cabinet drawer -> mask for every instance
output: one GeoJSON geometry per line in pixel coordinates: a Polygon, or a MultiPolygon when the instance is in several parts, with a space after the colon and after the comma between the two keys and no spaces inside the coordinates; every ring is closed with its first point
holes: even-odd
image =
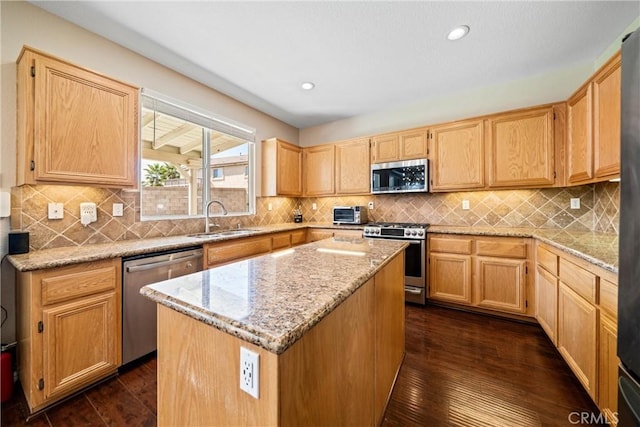
{"type": "Polygon", "coordinates": [[[524,241],[518,240],[503,239],[485,240],[478,239],[476,242],[476,253],[480,256],[505,257],[510,258],[519,258],[523,259],[527,257],[527,245],[524,241]]]}
{"type": "Polygon", "coordinates": [[[573,290],[590,302],[595,304],[596,275],[560,257],[559,272],[559,276],[561,280],[573,290]]]}
{"type": "Polygon", "coordinates": [[[277,234],[273,236],[272,235],[271,249],[274,250],[282,248],[285,248],[290,246],[291,237],[289,233],[283,233],[281,234],[277,234]]]}
{"type": "Polygon", "coordinates": [[[537,251],[537,263],[555,276],[557,276],[558,272],[558,256],[542,247],[538,246],[537,251]]]}
{"type": "Polygon", "coordinates": [[[48,305],[74,299],[80,297],[115,289],[118,278],[118,268],[112,261],[104,263],[89,263],[60,268],[53,271],[45,271],[41,279],[42,299],[42,305],[48,305]]]}
{"type": "Polygon", "coordinates": [[[429,250],[432,252],[443,252],[448,253],[467,254],[471,254],[472,248],[472,239],[443,238],[437,237],[433,237],[429,239],[429,250]]]}
{"type": "Polygon", "coordinates": [[[618,287],[613,283],[602,278],[600,279],[599,302],[601,309],[605,311],[609,314],[615,319],[617,319],[618,287]]]}
{"type": "Polygon", "coordinates": [[[307,235],[307,234],[306,230],[298,230],[291,232],[291,245],[294,246],[306,243],[307,235]]]}
{"type": "Polygon", "coordinates": [[[207,265],[211,266],[260,254],[269,252],[271,248],[271,237],[258,237],[238,240],[232,243],[226,243],[207,246],[207,265]]]}

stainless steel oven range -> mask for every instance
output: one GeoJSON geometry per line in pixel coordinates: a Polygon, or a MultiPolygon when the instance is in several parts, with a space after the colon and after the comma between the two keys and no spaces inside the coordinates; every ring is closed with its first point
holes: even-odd
{"type": "Polygon", "coordinates": [[[426,300],[427,279],[426,268],[426,249],[427,244],[426,233],[429,224],[405,223],[369,223],[364,227],[363,234],[363,238],[382,238],[406,241],[411,244],[405,250],[405,301],[421,304],[425,304],[426,300]]]}

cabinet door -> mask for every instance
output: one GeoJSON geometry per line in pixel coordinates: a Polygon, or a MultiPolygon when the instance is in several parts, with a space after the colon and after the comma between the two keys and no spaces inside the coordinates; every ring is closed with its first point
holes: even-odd
{"type": "Polygon", "coordinates": [[[567,124],[568,128],[567,135],[567,153],[568,183],[574,183],[588,181],[593,178],[593,169],[592,164],[593,154],[592,150],[593,146],[592,135],[592,88],[590,84],[583,87],[570,98],[567,102],[567,124]]]}
{"type": "Polygon", "coordinates": [[[328,144],[303,149],[304,157],[304,164],[303,169],[305,178],[304,181],[304,194],[308,196],[329,195],[335,193],[334,182],[334,145],[328,144]]]}
{"type": "Polygon", "coordinates": [[[138,94],[136,89],[98,74],[49,58],[37,55],[35,59],[34,140],[35,181],[83,184],[90,184],[116,187],[135,186],[136,180],[138,140],[138,94]]]}
{"type": "Polygon", "coordinates": [[[267,253],[271,250],[271,236],[262,236],[258,237],[251,237],[224,242],[208,244],[204,246],[205,253],[205,257],[207,268],[224,264],[234,261],[251,257],[267,253]]]}
{"type": "Polygon", "coordinates": [[[434,128],[431,135],[431,191],[439,191],[484,188],[484,152],[483,125],[481,120],[456,123],[440,127],[434,128]]]}
{"type": "Polygon", "coordinates": [[[471,256],[466,255],[431,253],[429,257],[429,298],[436,300],[451,302],[468,305],[471,304],[471,256]]]}
{"type": "Polygon", "coordinates": [[[399,141],[400,159],[402,160],[417,159],[423,159],[427,157],[427,129],[417,129],[419,130],[408,131],[399,134],[399,141]]]}
{"type": "Polygon", "coordinates": [[[476,257],[477,300],[477,306],[506,312],[523,313],[526,311],[525,303],[526,295],[526,284],[525,271],[526,261],[513,259],[476,257]]]}
{"type": "Polygon", "coordinates": [[[554,184],[554,169],[553,108],[546,108],[503,115],[492,118],[487,121],[488,143],[488,156],[487,154],[489,187],[549,186],[554,184]]]}
{"type": "Polygon", "coordinates": [[[345,142],[335,144],[336,174],[335,182],[336,188],[336,194],[355,194],[370,193],[370,156],[369,143],[368,139],[359,139],[351,141],[345,142]]]}
{"type": "Polygon", "coordinates": [[[52,398],[81,388],[117,369],[120,345],[118,332],[120,328],[117,293],[113,292],[75,301],[43,310],[44,336],[44,387],[45,399],[52,398]]]}
{"type": "Polygon", "coordinates": [[[377,136],[372,138],[372,142],[371,163],[382,163],[400,160],[399,144],[398,135],[396,134],[377,136]]]}
{"type": "Polygon", "coordinates": [[[605,315],[600,315],[599,337],[599,350],[598,406],[607,417],[608,420],[615,420],[614,414],[617,415],[618,403],[618,372],[619,360],[617,356],[617,327],[616,322],[605,315]]]}
{"type": "Polygon", "coordinates": [[[327,229],[308,229],[307,232],[307,242],[313,242],[319,240],[321,240],[333,237],[334,233],[333,230],[327,229]]]}
{"type": "Polygon", "coordinates": [[[541,326],[553,343],[557,345],[557,319],[558,297],[558,279],[538,265],[536,277],[536,309],[535,316],[541,326]]]}
{"type": "Polygon", "coordinates": [[[302,149],[293,145],[281,141],[277,141],[277,163],[276,167],[277,181],[277,195],[300,196],[302,193],[302,149]]]}
{"type": "Polygon", "coordinates": [[[335,230],[332,235],[336,238],[349,239],[355,239],[362,238],[363,231],[361,230],[351,229],[353,230],[335,230]]]}
{"type": "Polygon", "coordinates": [[[571,289],[561,281],[559,289],[558,304],[558,350],[590,396],[596,401],[597,390],[596,361],[597,356],[596,341],[596,329],[597,313],[595,307],[571,289]]]}
{"type": "Polygon", "coordinates": [[[621,116],[621,84],[620,55],[617,55],[612,62],[605,67],[593,80],[594,113],[593,132],[594,154],[594,174],[596,178],[614,176],[620,174],[620,142],[621,134],[620,130],[621,116]]]}

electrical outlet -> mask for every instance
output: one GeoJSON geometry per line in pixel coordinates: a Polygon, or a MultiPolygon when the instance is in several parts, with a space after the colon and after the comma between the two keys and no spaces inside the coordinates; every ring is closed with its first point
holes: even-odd
{"type": "Polygon", "coordinates": [[[375,202],[372,201],[368,202],[368,208],[369,210],[373,210],[374,208],[374,203],[375,202]]]}
{"type": "Polygon", "coordinates": [[[271,211],[273,208],[273,206],[271,202],[269,202],[268,205],[268,211],[271,211]]]}
{"type": "Polygon", "coordinates": [[[470,208],[470,204],[469,200],[462,200],[462,209],[465,210],[469,210],[470,208]]]}
{"type": "Polygon", "coordinates": [[[255,398],[259,398],[259,354],[245,348],[241,346],[240,351],[240,389],[251,395],[255,398]]]}
{"type": "Polygon", "coordinates": [[[64,214],[63,208],[63,204],[61,203],[48,203],[48,219],[62,219],[64,214]]]}
{"type": "Polygon", "coordinates": [[[317,210],[317,205],[316,203],[312,203],[312,210],[317,210]]]}
{"type": "Polygon", "coordinates": [[[119,217],[123,216],[123,204],[121,203],[113,203],[112,208],[112,215],[115,217],[119,217]]]}
{"type": "Polygon", "coordinates": [[[80,214],[81,224],[86,227],[90,223],[97,221],[97,212],[96,203],[87,202],[85,203],[80,203],[80,214]]]}
{"type": "Polygon", "coordinates": [[[580,209],[580,198],[571,198],[570,201],[570,208],[573,209],[580,209]]]}

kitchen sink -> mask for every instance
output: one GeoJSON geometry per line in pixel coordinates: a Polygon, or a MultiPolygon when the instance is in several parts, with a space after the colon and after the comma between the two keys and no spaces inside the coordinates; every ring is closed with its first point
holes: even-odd
{"type": "Polygon", "coordinates": [[[211,232],[205,233],[207,232],[186,235],[188,236],[186,237],[205,238],[220,236],[240,236],[254,233],[258,230],[248,229],[231,229],[229,230],[223,230],[211,232]]]}

